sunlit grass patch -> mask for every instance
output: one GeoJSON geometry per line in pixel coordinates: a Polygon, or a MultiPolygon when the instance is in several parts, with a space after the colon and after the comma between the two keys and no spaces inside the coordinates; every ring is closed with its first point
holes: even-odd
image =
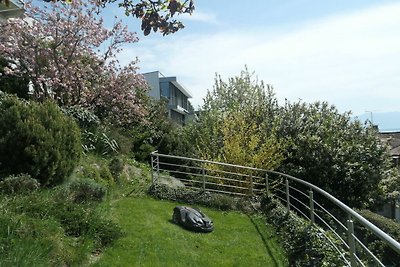
{"type": "Polygon", "coordinates": [[[262,218],[255,216],[249,216],[239,212],[223,212],[211,209],[201,208],[213,220],[215,228],[213,232],[205,234],[191,232],[171,222],[172,212],[177,203],[166,201],[160,201],[148,198],[122,198],[114,204],[113,211],[116,220],[126,233],[125,237],[120,239],[112,246],[105,250],[103,254],[95,264],[97,266],[286,266],[286,259],[283,251],[276,239],[272,228],[264,223],[262,218]]]}

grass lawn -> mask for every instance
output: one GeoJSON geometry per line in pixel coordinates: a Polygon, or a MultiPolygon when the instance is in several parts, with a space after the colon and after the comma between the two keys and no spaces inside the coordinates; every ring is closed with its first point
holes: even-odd
{"type": "Polygon", "coordinates": [[[156,200],[146,197],[140,198],[122,198],[113,204],[112,213],[116,220],[126,233],[125,237],[120,239],[102,253],[101,257],[92,265],[97,266],[236,266],[287,266],[287,260],[281,247],[275,238],[273,229],[266,225],[261,218],[248,216],[238,212],[224,212],[205,208],[201,208],[214,222],[214,231],[206,234],[190,232],[171,222],[173,208],[179,204],[174,202],[156,200]]]}

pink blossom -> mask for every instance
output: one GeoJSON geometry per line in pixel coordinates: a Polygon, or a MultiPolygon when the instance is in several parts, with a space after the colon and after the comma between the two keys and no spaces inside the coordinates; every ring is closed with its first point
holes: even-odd
{"type": "Polygon", "coordinates": [[[97,108],[106,112],[107,116],[122,124],[130,123],[136,120],[142,120],[146,113],[141,100],[137,95],[137,90],[146,90],[147,86],[142,76],[137,73],[136,59],[126,67],[121,67],[115,56],[122,51],[122,46],[128,43],[133,43],[138,41],[136,34],[128,31],[127,27],[122,25],[121,21],[117,21],[110,30],[104,27],[103,20],[97,13],[96,0],[83,1],[77,0],[67,5],[63,1],[52,3],[49,7],[41,9],[33,5],[30,1],[25,4],[26,16],[34,20],[18,19],[9,20],[0,27],[0,53],[4,58],[8,59],[13,66],[5,67],[4,72],[27,77],[31,80],[33,95],[36,99],[53,98],[62,106],[78,105],[97,108]]]}

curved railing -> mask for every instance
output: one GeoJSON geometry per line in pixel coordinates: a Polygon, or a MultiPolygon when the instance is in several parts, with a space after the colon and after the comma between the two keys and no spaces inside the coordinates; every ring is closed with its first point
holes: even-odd
{"type": "Polygon", "coordinates": [[[288,210],[292,210],[320,227],[318,228],[332,246],[336,250],[347,266],[385,266],[382,259],[378,258],[363,242],[363,236],[358,233],[357,229],[363,227],[391,247],[394,253],[400,254],[400,244],[395,240],[335,197],[322,189],[312,184],[295,177],[279,172],[255,168],[191,158],[160,154],[156,151],[151,153],[152,179],[154,183],[164,176],[172,176],[178,179],[186,186],[198,188],[208,191],[242,196],[259,194],[266,191],[271,193],[285,205],[288,210]]]}

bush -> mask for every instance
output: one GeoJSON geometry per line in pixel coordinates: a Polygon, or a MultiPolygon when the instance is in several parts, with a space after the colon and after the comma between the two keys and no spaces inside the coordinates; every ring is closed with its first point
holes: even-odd
{"type": "Polygon", "coordinates": [[[109,186],[113,186],[115,183],[113,176],[110,171],[107,164],[103,163],[104,162],[99,162],[100,164],[95,163],[91,164],[84,164],[80,169],[79,173],[77,173],[79,178],[80,177],[83,179],[90,179],[100,184],[108,187],[109,186]]]}
{"type": "MultiPolygon", "coordinates": [[[[400,255],[397,253],[390,247],[363,226],[361,225],[356,225],[355,230],[361,237],[364,244],[368,244],[368,248],[376,255],[380,258],[385,266],[396,266],[400,261],[400,255]]],[[[400,224],[393,220],[372,212],[368,210],[359,210],[358,213],[393,238],[398,241],[400,240],[400,224]]]]}
{"type": "MultiPolygon", "coordinates": [[[[81,242],[89,242],[94,244],[94,249],[101,248],[111,243],[118,238],[122,236],[123,232],[119,226],[111,220],[104,216],[104,209],[99,209],[96,203],[81,203],[70,201],[63,191],[69,191],[68,187],[57,187],[59,188],[48,190],[41,190],[29,195],[23,195],[16,198],[10,198],[5,200],[5,205],[0,207],[0,213],[6,213],[18,222],[21,214],[33,222],[41,221],[56,224],[67,237],[79,238],[81,242]]],[[[7,231],[2,224],[2,217],[0,214],[0,240],[2,237],[2,231],[7,231]]],[[[24,227],[28,234],[34,234],[34,229],[29,230],[29,227],[24,227]]],[[[16,228],[12,225],[10,229],[17,229],[20,235],[22,232],[21,228],[16,228]]]]}
{"type": "Polygon", "coordinates": [[[389,155],[386,148],[379,139],[377,130],[371,125],[363,125],[360,121],[351,119],[350,113],[341,113],[334,107],[325,102],[318,102],[307,104],[300,101],[293,103],[287,102],[281,110],[281,117],[278,131],[280,138],[291,138],[292,145],[288,147],[287,156],[279,171],[296,177],[322,188],[349,206],[359,208],[373,205],[380,193],[379,186],[380,181],[386,177],[387,172],[390,168],[389,155]]]}
{"type": "Polygon", "coordinates": [[[0,155],[1,175],[5,176],[14,174],[25,173],[29,174],[33,178],[39,181],[42,186],[51,186],[62,183],[65,178],[70,175],[81,154],[80,134],[79,129],[75,122],[70,118],[64,115],[58,107],[53,103],[48,101],[43,103],[27,102],[21,100],[14,96],[2,95],[0,99],[0,155]]]}
{"type": "Polygon", "coordinates": [[[68,187],[68,197],[72,202],[77,203],[83,203],[93,201],[101,202],[106,194],[107,191],[105,187],[101,185],[90,179],[83,179],[81,180],[76,180],[70,183],[68,187]]]}
{"type": "Polygon", "coordinates": [[[120,175],[122,174],[124,167],[125,162],[124,161],[121,157],[115,157],[109,162],[108,166],[111,173],[114,178],[115,181],[119,182],[120,180],[120,175]]]}
{"type": "Polygon", "coordinates": [[[162,199],[182,202],[191,204],[195,204],[215,208],[222,210],[238,210],[249,211],[249,205],[250,207],[249,199],[241,198],[236,198],[228,195],[222,194],[211,193],[200,189],[197,190],[183,187],[179,188],[173,188],[163,184],[154,184],[149,187],[148,194],[158,199],[162,199]]]}
{"type": "Polygon", "coordinates": [[[88,237],[94,240],[96,247],[100,248],[110,244],[123,235],[121,228],[111,220],[103,218],[100,213],[88,205],[71,204],[67,202],[58,202],[54,207],[51,213],[60,223],[64,230],[66,235],[74,237],[88,237]]]}
{"type": "Polygon", "coordinates": [[[98,153],[98,154],[103,156],[105,155],[116,154],[118,153],[119,147],[117,141],[109,137],[106,133],[102,132],[99,130],[97,130],[93,132],[86,130],[85,129],[82,133],[83,145],[84,151],[87,152],[93,152],[98,153]]]}
{"type": "Polygon", "coordinates": [[[267,219],[267,221],[276,227],[278,234],[281,238],[281,243],[288,254],[290,266],[342,266],[345,264],[338,255],[338,253],[329,243],[317,228],[309,222],[288,211],[280,202],[267,195],[262,200],[261,207],[267,219]]]}
{"type": "Polygon", "coordinates": [[[68,115],[75,119],[80,128],[94,130],[92,129],[96,129],[100,125],[100,121],[98,117],[94,114],[94,112],[87,108],[78,106],[70,106],[72,107],[67,107],[63,108],[63,112],[68,115]]]}
{"type": "Polygon", "coordinates": [[[35,179],[33,179],[30,175],[26,174],[20,174],[15,176],[13,175],[4,178],[4,180],[0,181],[0,193],[9,194],[16,194],[27,193],[32,192],[36,190],[40,187],[40,183],[35,179]]]}

